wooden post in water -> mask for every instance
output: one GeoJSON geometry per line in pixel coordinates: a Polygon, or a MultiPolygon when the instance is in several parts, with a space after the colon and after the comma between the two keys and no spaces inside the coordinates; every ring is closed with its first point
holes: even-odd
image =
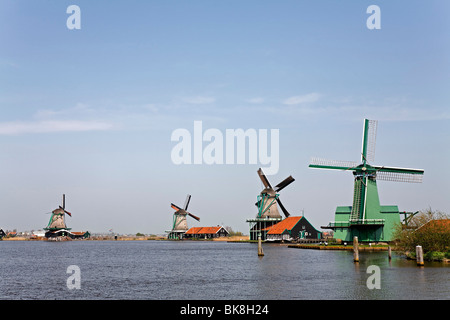
{"type": "Polygon", "coordinates": [[[262,247],[261,235],[259,232],[258,237],[258,256],[264,256],[263,250],[262,247]]]}
{"type": "Polygon", "coordinates": [[[424,266],[423,251],[422,247],[419,245],[417,246],[416,247],[416,257],[417,265],[420,266],[424,266]]]}
{"type": "Polygon", "coordinates": [[[392,258],[392,253],[391,246],[388,246],[388,257],[390,261],[392,258]]]}
{"type": "Polygon", "coordinates": [[[353,248],[354,262],[359,262],[359,251],[358,242],[358,238],[356,235],[353,240],[353,248]]]}

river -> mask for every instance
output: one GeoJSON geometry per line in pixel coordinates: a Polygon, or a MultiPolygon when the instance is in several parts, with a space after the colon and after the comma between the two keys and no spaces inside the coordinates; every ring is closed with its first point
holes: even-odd
{"type": "Polygon", "coordinates": [[[274,244],[263,244],[265,257],[257,257],[257,245],[252,243],[233,243],[209,241],[77,241],[57,242],[35,241],[0,241],[1,266],[0,273],[0,299],[79,300],[151,300],[155,299],[168,300],[291,300],[344,299],[364,300],[381,299],[441,299],[446,300],[450,298],[450,267],[442,263],[426,263],[425,268],[417,267],[415,263],[395,254],[389,262],[386,252],[360,252],[360,263],[354,264],[351,251],[296,249],[274,244]],[[379,289],[369,289],[367,283],[372,274],[367,272],[370,265],[379,267],[379,289]]]}

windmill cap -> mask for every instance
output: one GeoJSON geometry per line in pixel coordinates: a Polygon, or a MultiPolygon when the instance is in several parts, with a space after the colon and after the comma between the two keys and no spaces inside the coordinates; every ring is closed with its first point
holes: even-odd
{"type": "Polygon", "coordinates": [[[276,195],[276,191],[275,193],[274,189],[270,188],[266,188],[262,190],[261,193],[262,194],[268,194],[270,196],[274,196],[276,195]]]}

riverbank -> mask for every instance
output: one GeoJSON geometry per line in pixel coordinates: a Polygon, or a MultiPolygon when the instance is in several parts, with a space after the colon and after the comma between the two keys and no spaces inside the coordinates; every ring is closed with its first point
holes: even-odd
{"type": "MultiPolygon", "coordinates": [[[[157,240],[168,240],[167,237],[159,236],[116,236],[118,237],[112,236],[92,236],[85,239],[78,239],[76,240],[89,241],[100,241],[104,240],[125,241],[134,241],[157,240]]],[[[192,241],[224,241],[239,242],[244,242],[249,241],[249,236],[232,236],[230,237],[223,237],[207,239],[196,239],[192,241]]],[[[1,241],[45,241],[49,239],[42,237],[4,237],[1,241]]],[[[186,239],[182,241],[191,241],[190,240],[186,239]]]]}
{"type": "MultiPolygon", "coordinates": [[[[343,245],[328,245],[308,244],[292,244],[288,245],[289,248],[306,249],[327,250],[353,250],[353,247],[348,245],[347,246],[343,245]]],[[[384,245],[376,245],[372,246],[368,245],[361,245],[363,246],[358,246],[360,252],[361,251],[388,251],[388,246],[384,245]]]]}

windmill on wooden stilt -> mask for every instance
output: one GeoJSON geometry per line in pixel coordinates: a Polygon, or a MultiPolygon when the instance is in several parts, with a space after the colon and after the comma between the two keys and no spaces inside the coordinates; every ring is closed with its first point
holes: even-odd
{"type": "Polygon", "coordinates": [[[278,205],[287,219],[290,215],[289,213],[280,200],[280,191],[296,180],[291,175],[274,187],[273,188],[261,168],[257,172],[264,186],[264,188],[258,196],[256,204],[258,211],[256,218],[247,220],[250,224],[250,240],[257,240],[260,233],[261,235],[261,239],[264,240],[267,232],[267,228],[279,222],[283,219],[278,210],[278,205]]]}

